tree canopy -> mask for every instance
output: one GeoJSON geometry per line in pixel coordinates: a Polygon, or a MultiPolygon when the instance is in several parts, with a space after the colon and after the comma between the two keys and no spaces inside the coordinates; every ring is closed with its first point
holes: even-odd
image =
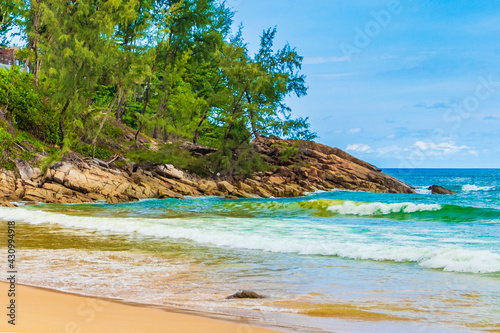
{"type": "Polygon", "coordinates": [[[251,140],[260,135],[273,135],[306,140],[314,138],[306,118],[292,119],[291,110],[285,103],[287,97],[293,95],[300,97],[306,94],[305,76],[300,73],[302,58],[293,47],[287,44],[281,49],[274,49],[276,27],[263,31],[259,51],[251,56],[242,37],[242,31],[231,32],[233,12],[221,1],[211,0],[51,0],[1,1],[0,10],[0,40],[6,41],[14,29],[26,40],[26,49],[20,52],[32,78],[32,84],[42,100],[49,104],[59,125],[59,145],[72,148],[82,142],[93,145],[93,154],[105,123],[112,117],[137,131],[134,139],[141,133],[161,141],[188,141],[217,148],[217,153],[210,157],[213,164],[208,173],[238,173],[238,164],[253,159],[251,140]]]}

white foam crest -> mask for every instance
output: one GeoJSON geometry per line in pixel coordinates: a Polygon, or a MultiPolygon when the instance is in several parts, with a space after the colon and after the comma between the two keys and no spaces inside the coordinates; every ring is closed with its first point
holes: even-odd
{"type": "Polygon", "coordinates": [[[445,271],[461,272],[480,273],[487,273],[500,272],[500,254],[490,252],[483,250],[470,250],[458,248],[445,248],[434,251],[432,257],[420,261],[419,264],[424,267],[442,269],[445,271]]]}
{"type": "Polygon", "coordinates": [[[415,187],[415,190],[417,194],[427,195],[432,194],[432,190],[429,190],[429,186],[418,186],[420,187],[415,187]]]}
{"type": "MultiPolygon", "coordinates": [[[[286,235],[269,232],[265,230],[255,231],[227,229],[223,230],[209,229],[209,222],[200,224],[208,227],[201,228],[198,220],[193,220],[188,224],[183,224],[183,219],[164,219],[104,218],[73,216],[16,208],[0,208],[0,219],[15,221],[21,221],[34,224],[50,223],[68,227],[79,228],[128,234],[136,233],[143,236],[152,237],[166,237],[176,239],[184,239],[203,244],[239,249],[260,250],[281,253],[294,253],[306,255],[330,255],[353,259],[404,262],[414,262],[424,267],[443,269],[449,271],[480,273],[500,272],[500,254],[482,250],[468,250],[457,247],[424,247],[417,245],[411,246],[370,243],[366,240],[354,238],[335,239],[327,236],[306,234],[296,235],[286,235]]],[[[421,209],[416,205],[389,206],[402,204],[385,204],[384,212],[399,211],[405,211],[409,212],[421,209]]],[[[362,207],[358,213],[364,213],[376,211],[372,206],[362,207]]],[[[342,209],[349,211],[358,207],[352,203],[342,209]]]]}
{"type": "Polygon", "coordinates": [[[403,203],[383,203],[379,202],[369,203],[359,203],[351,201],[346,201],[341,204],[328,206],[329,211],[342,215],[355,215],[359,216],[380,215],[387,215],[393,213],[412,213],[420,211],[436,211],[442,208],[440,204],[425,204],[403,203]]]}
{"type": "Polygon", "coordinates": [[[467,184],[462,186],[462,191],[466,192],[485,191],[490,191],[494,189],[496,187],[494,186],[479,186],[472,184],[467,184]]]}

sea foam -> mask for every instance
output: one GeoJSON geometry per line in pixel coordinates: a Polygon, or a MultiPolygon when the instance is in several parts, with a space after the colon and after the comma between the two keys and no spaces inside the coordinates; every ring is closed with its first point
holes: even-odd
{"type": "MultiPolygon", "coordinates": [[[[183,239],[203,244],[229,248],[258,250],[281,253],[295,253],[305,255],[315,255],[336,256],[352,259],[403,262],[413,262],[423,267],[459,272],[482,273],[500,272],[500,254],[486,250],[470,250],[454,245],[439,246],[424,243],[407,245],[400,243],[391,244],[348,234],[339,235],[300,230],[286,234],[262,227],[251,230],[239,225],[251,223],[248,219],[228,218],[217,223],[200,219],[191,219],[187,221],[183,219],[114,218],[106,218],[82,216],[75,216],[16,208],[0,208],[0,219],[35,224],[56,224],[64,227],[94,230],[116,234],[133,234],[145,237],[183,239]]],[[[337,210],[367,214],[372,214],[377,211],[385,212],[404,211],[410,212],[425,209],[439,209],[430,205],[398,204],[383,204],[377,203],[356,205],[351,202],[347,202],[337,210]]],[[[279,230],[289,230],[297,227],[290,221],[287,227],[279,230]]]]}
{"type": "Polygon", "coordinates": [[[467,184],[462,186],[462,191],[466,192],[485,191],[490,191],[494,189],[496,187],[494,186],[479,186],[471,184],[467,184]]]}
{"type": "Polygon", "coordinates": [[[425,204],[403,203],[383,203],[379,202],[367,203],[362,203],[350,201],[346,201],[339,204],[334,204],[328,207],[329,211],[342,215],[355,215],[359,216],[380,215],[386,215],[394,213],[413,213],[421,211],[436,211],[442,208],[440,204],[425,204]]]}

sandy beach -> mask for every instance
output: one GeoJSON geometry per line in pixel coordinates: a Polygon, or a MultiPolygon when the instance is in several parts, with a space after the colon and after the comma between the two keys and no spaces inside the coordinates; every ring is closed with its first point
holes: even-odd
{"type": "MultiPolygon", "coordinates": [[[[278,331],[254,326],[247,319],[221,316],[221,319],[209,318],[210,314],[204,316],[201,312],[198,315],[172,309],[135,304],[125,303],[113,300],[108,300],[65,293],[41,288],[26,286],[17,284],[16,289],[16,309],[15,326],[8,323],[9,317],[4,314],[0,323],[0,332],[61,333],[71,333],[86,332],[91,333],[110,332],[131,333],[144,332],[153,333],[157,332],[194,333],[209,332],[224,333],[258,333],[287,332],[284,330],[278,331]]],[[[8,284],[3,282],[0,285],[2,305],[5,314],[9,310],[5,308],[9,303],[7,296],[8,284]]]]}

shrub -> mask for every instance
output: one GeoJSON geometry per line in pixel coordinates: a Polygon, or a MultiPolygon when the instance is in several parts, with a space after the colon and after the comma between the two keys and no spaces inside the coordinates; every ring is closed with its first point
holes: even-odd
{"type": "Polygon", "coordinates": [[[133,161],[137,163],[169,164],[171,164],[181,169],[188,170],[191,164],[195,162],[197,158],[191,155],[187,150],[180,148],[180,144],[166,144],[156,152],[148,149],[137,149],[128,151],[126,155],[133,161]]]}
{"type": "Polygon", "coordinates": [[[6,130],[7,124],[5,121],[0,121],[0,168],[10,170],[14,170],[15,164],[10,158],[10,149],[13,143],[13,135],[6,130]]]}
{"type": "Polygon", "coordinates": [[[107,136],[112,138],[117,139],[124,133],[123,129],[122,129],[111,124],[107,122],[106,122],[102,130],[103,134],[107,136]]]}
{"type": "MultiPolygon", "coordinates": [[[[95,149],[95,158],[97,158],[103,160],[109,159],[113,154],[113,152],[108,148],[104,146],[100,146],[98,145],[95,149]]],[[[92,157],[93,151],[93,146],[89,144],[80,143],[75,147],[75,151],[85,156],[92,157]]]]}
{"type": "Polygon", "coordinates": [[[32,81],[32,75],[18,70],[8,71],[4,69],[0,69],[0,105],[6,106],[7,90],[9,90],[8,101],[8,113],[13,122],[14,126],[18,129],[26,131],[32,134],[37,138],[46,142],[55,144],[60,143],[61,137],[57,112],[43,101],[41,97],[36,91],[32,81]]]}

